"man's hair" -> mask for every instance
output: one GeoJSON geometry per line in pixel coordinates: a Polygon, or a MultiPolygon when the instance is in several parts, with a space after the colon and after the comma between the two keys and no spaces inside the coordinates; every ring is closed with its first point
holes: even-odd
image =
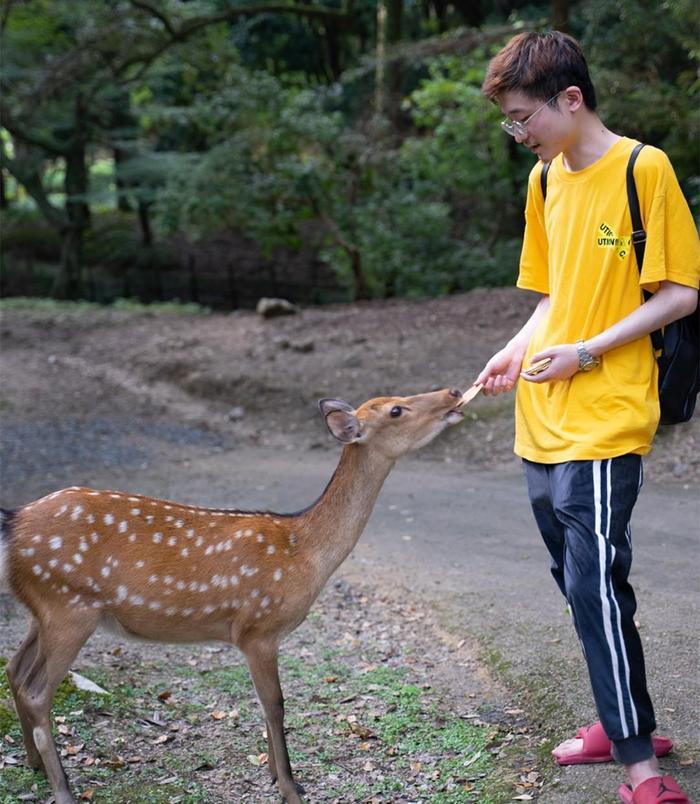
{"type": "Polygon", "coordinates": [[[573,37],[558,31],[545,33],[522,33],[514,36],[502,50],[491,60],[481,90],[493,103],[504,92],[521,92],[535,99],[547,100],[569,86],[580,87],[586,107],[591,111],[596,110],[597,103],[595,91],[581,47],[573,37]]]}

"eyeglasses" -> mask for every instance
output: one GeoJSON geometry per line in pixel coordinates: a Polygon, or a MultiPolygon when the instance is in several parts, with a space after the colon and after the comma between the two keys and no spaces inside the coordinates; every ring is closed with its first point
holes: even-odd
{"type": "Polygon", "coordinates": [[[563,90],[557,93],[545,102],[528,117],[522,121],[514,121],[507,118],[500,123],[502,129],[511,136],[515,137],[516,135],[523,138],[527,136],[527,126],[534,117],[544,108],[559,96],[563,90]]]}

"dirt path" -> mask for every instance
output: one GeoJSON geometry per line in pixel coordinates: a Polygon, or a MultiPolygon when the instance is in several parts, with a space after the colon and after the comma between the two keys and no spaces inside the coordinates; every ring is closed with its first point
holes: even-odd
{"type": "MultiPolygon", "coordinates": [[[[337,395],[356,403],[376,393],[417,391],[463,381],[518,324],[531,303],[508,291],[482,291],[448,300],[307,311],[300,317],[265,323],[250,314],[188,318],[102,311],[10,312],[2,321],[2,505],[11,506],[73,483],[137,491],[202,504],[296,510],[316,498],[334,468],[338,450],[325,437],[313,403],[318,396],[337,395]]],[[[363,539],[337,576],[345,585],[331,586],[319,603],[320,620],[362,639],[363,650],[410,671],[412,680],[429,679],[446,708],[502,725],[502,738],[509,733],[508,789],[489,801],[505,801],[520,793],[553,804],[614,801],[619,772],[612,767],[554,770],[546,755],[551,743],[593,716],[576,644],[538,543],[517,465],[511,454],[511,400],[478,400],[471,420],[397,468],[388,481],[363,539]]],[[[648,651],[648,670],[661,731],[677,739],[678,752],[663,764],[691,791],[700,791],[698,771],[698,584],[696,524],[700,521],[698,423],[665,434],[661,449],[647,463],[647,483],[635,517],[636,582],[640,626],[648,651]]],[[[324,641],[329,631],[313,620],[292,638],[291,649],[312,656],[338,646],[324,641]]],[[[430,801],[435,792],[405,780],[405,794],[387,793],[377,801],[430,801]]],[[[0,655],[7,655],[22,625],[12,610],[0,632],[0,655]]],[[[207,772],[206,789],[227,790],[233,778],[218,765],[207,772]]],[[[102,662],[112,649],[99,640],[87,653],[88,666],[102,662]]],[[[156,662],[158,651],[132,644],[129,656],[156,662]]],[[[263,794],[254,782],[241,801],[261,801],[263,794]]],[[[348,759],[349,776],[374,773],[348,759]]],[[[309,773],[317,791],[325,776],[320,765],[309,773]]],[[[310,684],[292,682],[292,695],[304,697],[310,684]]],[[[477,801],[465,783],[456,801],[477,801]]],[[[172,662],[196,661],[190,653],[173,653],[172,662]]],[[[337,801],[366,800],[346,793],[337,801]]]]}

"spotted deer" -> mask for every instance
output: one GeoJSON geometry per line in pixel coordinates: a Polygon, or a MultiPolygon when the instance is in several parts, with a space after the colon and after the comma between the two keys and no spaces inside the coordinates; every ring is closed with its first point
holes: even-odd
{"type": "Polygon", "coordinates": [[[1,511],[0,578],[32,615],[28,635],[6,668],[31,767],[45,770],[57,804],[74,800],[49,727],[53,694],[83,645],[99,624],[113,624],[127,634],[151,640],[174,642],[221,640],[237,646],[244,655],[264,713],[267,734],[269,770],[284,799],[291,804],[302,802],[303,789],[293,780],[283,727],[284,703],[278,673],[279,642],[305,619],[311,606],[333,572],[350,553],[362,533],[383,484],[397,458],[432,441],[442,430],[462,420],[460,391],[444,390],[414,396],[373,398],[356,409],[341,400],[324,398],[318,403],[330,433],[344,445],[337,468],[318,502],[298,513],[288,514],[199,507],[133,494],[74,487],[58,491],[12,511],[1,511]]]}

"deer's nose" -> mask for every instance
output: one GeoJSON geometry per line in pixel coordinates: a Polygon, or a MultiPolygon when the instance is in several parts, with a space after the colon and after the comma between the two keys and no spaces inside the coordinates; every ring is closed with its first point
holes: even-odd
{"type": "Polygon", "coordinates": [[[458,399],[462,397],[463,393],[461,390],[455,389],[449,389],[449,394],[451,397],[458,398],[458,399]]]}

